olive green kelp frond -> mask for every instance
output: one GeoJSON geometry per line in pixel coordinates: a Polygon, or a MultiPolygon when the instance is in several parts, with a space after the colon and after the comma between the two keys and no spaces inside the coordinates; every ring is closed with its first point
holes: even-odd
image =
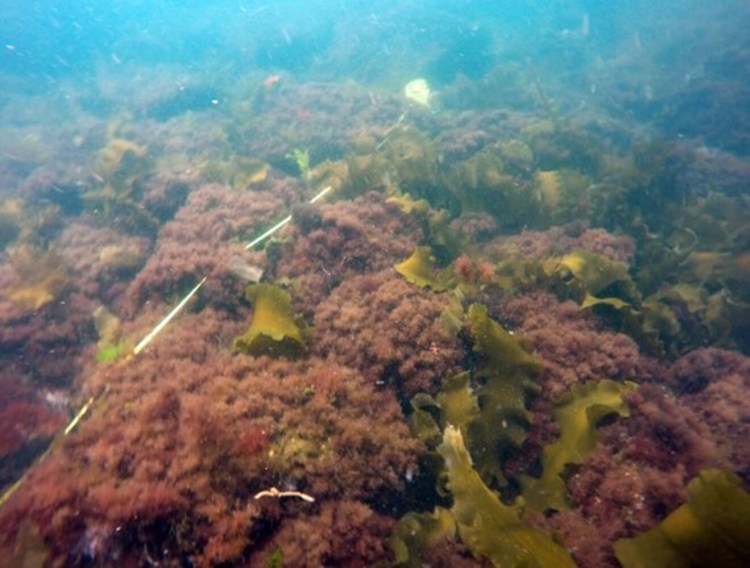
{"type": "Polygon", "coordinates": [[[606,417],[613,415],[628,416],[629,410],[623,398],[626,393],[635,389],[635,383],[621,383],[609,380],[603,380],[596,383],[591,382],[577,388],[565,395],[556,403],[553,414],[560,426],[560,436],[557,441],[545,447],[542,456],[543,475],[538,479],[524,476],[522,480],[524,499],[529,506],[539,511],[568,509],[569,504],[563,475],[568,464],[582,464],[596,445],[596,427],[606,417]]]}
{"type": "Polygon", "coordinates": [[[475,344],[473,349],[481,358],[477,375],[480,384],[476,389],[480,414],[468,425],[467,439],[478,470],[485,482],[504,486],[506,481],[501,472],[501,464],[507,456],[521,446],[526,437],[529,426],[530,415],[527,409],[528,400],[539,388],[534,379],[541,369],[541,363],[528,352],[525,340],[512,335],[489,317],[486,306],[475,304],[468,309],[468,319],[475,344]]]}
{"type": "Polygon", "coordinates": [[[586,294],[599,298],[616,298],[637,306],[640,302],[640,295],[628,272],[627,265],[611,260],[601,255],[583,250],[576,250],[561,258],[550,258],[543,262],[543,269],[548,277],[559,284],[563,285],[576,300],[581,301],[586,294]]]}
{"type": "Polygon", "coordinates": [[[425,565],[422,556],[424,550],[436,545],[443,539],[455,539],[456,527],[450,511],[440,507],[436,507],[433,513],[408,513],[399,520],[388,543],[395,556],[394,566],[410,568],[421,568],[425,565]]]}
{"type": "Polygon", "coordinates": [[[700,566],[733,567],[750,566],[750,495],[742,489],[739,478],[723,471],[709,469],[701,472],[688,486],[689,501],[670,514],[661,524],[640,536],[632,539],[622,539],[615,543],[615,556],[625,568],[688,568],[700,566]]]}
{"type": "Polygon", "coordinates": [[[68,280],[68,273],[61,255],[54,249],[44,250],[26,245],[21,245],[12,248],[8,251],[11,265],[15,273],[17,281],[8,291],[8,296],[11,301],[24,311],[29,313],[34,312],[58,298],[65,290],[68,280]]]}
{"type": "Polygon", "coordinates": [[[396,271],[408,281],[421,288],[429,287],[436,292],[445,291],[451,287],[454,283],[450,281],[450,274],[440,270],[435,267],[435,260],[430,247],[422,246],[416,248],[410,257],[406,260],[394,266],[396,271]]]}
{"type": "Polygon", "coordinates": [[[445,380],[442,389],[434,398],[426,393],[419,393],[411,399],[412,413],[410,417],[410,424],[414,435],[427,444],[430,448],[434,448],[442,439],[444,429],[448,424],[452,424],[461,430],[462,434],[466,435],[467,426],[480,415],[477,398],[470,385],[470,372],[464,372],[445,380]]]}
{"type": "Polygon", "coordinates": [[[303,355],[307,349],[306,342],[307,331],[301,321],[293,316],[291,309],[291,299],[290,294],[278,287],[266,283],[249,286],[247,292],[247,297],[253,304],[254,311],[252,321],[247,331],[234,339],[233,348],[235,352],[243,352],[258,356],[263,355],[294,358],[303,355]]]}
{"type": "Polygon", "coordinates": [[[504,505],[494,493],[486,486],[473,468],[460,431],[449,424],[445,431],[443,443],[438,449],[445,461],[447,476],[447,486],[453,496],[453,506],[450,510],[462,541],[476,557],[489,559],[494,566],[511,567],[560,567],[575,566],[568,552],[544,533],[525,525],[521,520],[517,508],[504,505]]]}

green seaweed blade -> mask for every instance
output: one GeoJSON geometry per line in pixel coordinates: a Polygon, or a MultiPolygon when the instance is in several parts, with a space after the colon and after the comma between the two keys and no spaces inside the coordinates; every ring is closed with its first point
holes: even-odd
{"type": "Polygon", "coordinates": [[[750,566],[750,495],[742,489],[740,479],[733,475],[719,470],[703,470],[688,486],[689,501],[670,514],[661,524],[636,538],[619,540],[615,545],[615,555],[625,568],[687,568],[713,566],[725,568],[750,566]]]}
{"type": "Polygon", "coordinates": [[[614,415],[627,418],[629,410],[622,396],[635,389],[636,385],[628,382],[624,383],[608,380],[603,380],[595,383],[591,382],[578,387],[561,398],[555,405],[553,413],[560,426],[560,438],[544,448],[542,456],[542,475],[539,479],[526,476],[522,476],[523,496],[528,506],[539,511],[545,511],[549,509],[564,510],[569,508],[566,485],[563,475],[567,465],[584,463],[597,444],[597,425],[606,417],[614,415]]]}
{"type": "Polygon", "coordinates": [[[544,533],[527,526],[522,522],[517,508],[504,505],[494,493],[486,486],[472,466],[471,460],[459,429],[449,425],[445,430],[443,442],[438,450],[444,459],[448,478],[447,486],[453,497],[453,505],[451,511],[461,539],[476,557],[489,559],[494,566],[515,567],[562,568],[575,565],[569,553],[544,533]]]}
{"type": "Polygon", "coordinates": [[[526,350],[525,341],[512,335],[496,322],[490,318],[486,307],[480,304],[473,304],[468,311],[468,319],[475,344],[474,351],[483,358],[477,376],[481,384],[477,390],[479,413],[468,426],[467,438],[478,471],[485,481],[502,487],[507,483],[502,473],[502,461],[511,452],[522,445],[529,429],[530,415],[526,407],[529,397],[538,391],[538,386],[534,379],[541,370],[541,363],[526,350]]]}

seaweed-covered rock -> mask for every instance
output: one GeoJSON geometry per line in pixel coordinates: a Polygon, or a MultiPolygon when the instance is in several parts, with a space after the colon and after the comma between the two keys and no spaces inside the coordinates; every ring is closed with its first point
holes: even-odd
{"type": "Polygon", "coordinates": [[[459,372],[464,352],[460,340],[446,330],[440,317],[451,301],[448,296],[417,288],[405,281],[390,268],[378,273],[352,277],[337,287],[318,308],[314,320],[315,336],[311,346],[312,353],[359,370],[369,383],[392,385],[406,401],[419,391],[435,393],[443,379],[459,372]]]}

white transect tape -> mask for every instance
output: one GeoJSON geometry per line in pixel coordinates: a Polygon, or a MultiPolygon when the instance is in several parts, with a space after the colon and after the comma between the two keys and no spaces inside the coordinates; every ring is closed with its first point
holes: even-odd
{"type": "Polygon", "coordinates": [[[192,297],[202,286],[208,277],[204,277],[178,304],[160,323],[155,326],[151,332],[138,343],[134,350],[134,354],[136,355],[142,351],[153,339],[177,314],[192,297]]]}
{"type": "Polygon", "coordinates": [[[293,215],[289,215],[281,221],[245,246],[245,251],[253,247],[267,238],[291,221],[293,215]]]}
{"type": "MultiPolygon", "coordinates": [[[[289,215],[271,228],[245,246],[245,250],[250,249],[270,236],[287,224],[293,219],[292,215],[289,215]]],[[[331,186],[327,186],[309,201],[309,204],[313,204],[327,194],[332,188],[331,186]]]]}

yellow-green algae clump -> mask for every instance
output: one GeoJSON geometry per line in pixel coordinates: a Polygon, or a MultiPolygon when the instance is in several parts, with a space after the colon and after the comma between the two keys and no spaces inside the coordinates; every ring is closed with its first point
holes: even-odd
{"type": "Polygon", "coordinates": [[[733,475],[722,471],[710,469],[701,472],[688,486],[689,501],[670,514],[661,524],[636,538],[619,540],[615,545],[615,555],[624,568],[687,568],[699,566],[750,566],[750,495],[742,489],[740,479],[733,475]]]}
{"type": "Polygon", "coordinates": [[[429,445],[436,444],[447,424],[453,424],[465,437],[477,469],[483,480],[495,488],[505,487],[507,482],[502,470],[504,460],[519,449],[526,438],[530,425],[531,416],[527,408],[530,399],[539,389],[535,379],[541,369],[541,363],[529,353],[526,340],[512,335],[490,317],[486,307],[480,304],[472,304],[466,318],[474,344],[474,350],[480,359],[473,375],[467,372],[446,379],[440,392],[434,398],[426,393],[418,393],[411,401],[413,412],[409,420],[415,435],[429,445]]]}
{"type": "Polygon", "coordinates": [[[607,417],[614,415],[625,417],[629,416],[629,410],[622,396],[635,389],[635,383],[620,383],[608,379],[580,386],[563,396],[555,405],[553,414],[560,426],[560,438],[543,449],[542,464],[543,472],[541,478],[537,479],[526,476],[522,478],[524,499],[530,507],[542,511],[550,509],[563,510],[569,507],[564,475],[566,466],[573,464],[583,464],[594,449],[597,441],[596,433],[597,425],[607,417]]]}
{"type": "Polygon", "coordinates": [[[430,248],[431,247],[421,246],[416,248],[410,257],[406,260],[396,265],[395,270],[409,282],[421,288],[428,287],[437,292],[445,291],[450,288],[451,283],[449,281],[448,275],[435,268],[435,259],[430,248]]]}
{"type": "Polygon", "coordinates": [[[95,156],[94,170],[99,182],[82,193],[82,198],[85,208],[110,221],[116,221],[118,225],[126,228],[130,231],[145,234],[154,234],[158,229],[159,223],[152,213],[143,205],[142,200],[146,181],[155,171],[155,164],[147,147],[126,139],[112,137],[107,143],[95,156]]]}
{"type": "Polygon", "coordinates": [[[474,350],[482,359],[477,376],[481,385],[477,390],[480,413],[468,426],[468,437],[477,468],[485,482],[496,481],[499,486],[504,486],[506,482],[501,472],[501,463],[508,453],[521,446],[526,437],[530,422],[530,415],[527,409],[528,398],[539,390],[534,379],[541,370],[541,363],[528,352],[527,342],[522,338],[513,336],[499,324],[490,318],[486,307],[480,304],[473,304],[468,311],[468,319],[474,344],[474,350]]]}
{"type": "Polygon", "coordinates": [[[445,427],[450,424],[457,428],[466,436],[468,427],[479,414],[478,400],[470,385],[471,374],[467,371],[446,379],[443,384],[441,391],[434,397],[426,393],[417,393],[410,402],[413,411],[410,417],[410,424],[414,435],[432,448],[436,446],[442,438],[445,427]]]}
{"type": "Polygon", "coordinates": [[[443,442],[438,450],[445,460],[447,475],[447,486],[453,498],[453,504],[450,510],[462,541],[476,557],[489,559],[494,566],[511,567],[517,566],[530,567],[558,567],[575,566],[568,552],[544,533],[525,525],[520,518],[519,511],[516,507],[504,505],[499,499],[483,482],[472,466],[471,459],[459,430],[449,425],[445,430],[443,442]]]}
{"type": "Polygon", "coordinates": [[[617,298],[627,303],[636,304],[640,301],[640,295],[629,275],[626,264],[613,261],[601,255],[583,250],[576,250],[559,259],[548,259],[543,264],[543,268],[547,275],[557,279],[568,288],[572,295],[580,301],[588,294],[598,299],[609,298],[617,298]]]}
{"type": "Polygon", "coordinates": [[[267,355],[274,357],[296,358],[306,353],[307,349],[306,341],[307,337],[307,331],[302,321],[293,315],[291,308],[291,297],[288,292],[274,285],[264,283],[250,286],[247,290],[246,297],[253,305],[253,315],[251,323],[247,331],[236,338],[233,343],[233,350],[258,356],[267,355]]]}
{"type": "Polygon", "coordinates": [[[98,152],[94,167],[97,174],[102,179],[103,185],[84,194],[84,200],[91,203],[95,207],[111,208],[124,201],[135,199],[140,186],[143,181],[153,170],[154,165],[147,147],[125,139],[113,138],[108,141],[107,145],[98,152]]]}
{"type": "Polygon", "coordinates": [[[48,304],[61,295],[67,283],[67,271],[61,257],[53,248],[45,251],[33,246],[24,245],[12,248],[9,252],[11,264],[17,277],[17,282],[9,291],[9,299],[26,312],[33,312],[48,304]]]}
{"type": "Polygon", "coordinates": [[[108,363],[116,361],[125,356],[128,352],[132,350],[132,346],[128,340],[122,337],[122,328],[120,320],[104,306],[99,306],[92,314],[92,318],[99,338],[97,344],[97,350],[95,356],[96,361],[100,363],[108,363]]]}
{"type": "Polygon", "coordinates": [[[423,551],[437,545],[441,540],[454,538],[456,533],[456,526],[450,511],[437,506],[432,513],[409,513],[400,519],[388,544],[394,553],[395,559],[394,566],[421,568],[424,564],[422,557],[423,551]]]}
{"type": "Polygon", "coordinates": [[[230,186],[234,189],[241,189],[252,188],[261,184],[267,179],[270,169],[269,165],[262,161],[254,158],[234,155],[225,160],[207,160],[199,166],[200,173],[203,179],[209,182],[215,182],[230,186]]]}

